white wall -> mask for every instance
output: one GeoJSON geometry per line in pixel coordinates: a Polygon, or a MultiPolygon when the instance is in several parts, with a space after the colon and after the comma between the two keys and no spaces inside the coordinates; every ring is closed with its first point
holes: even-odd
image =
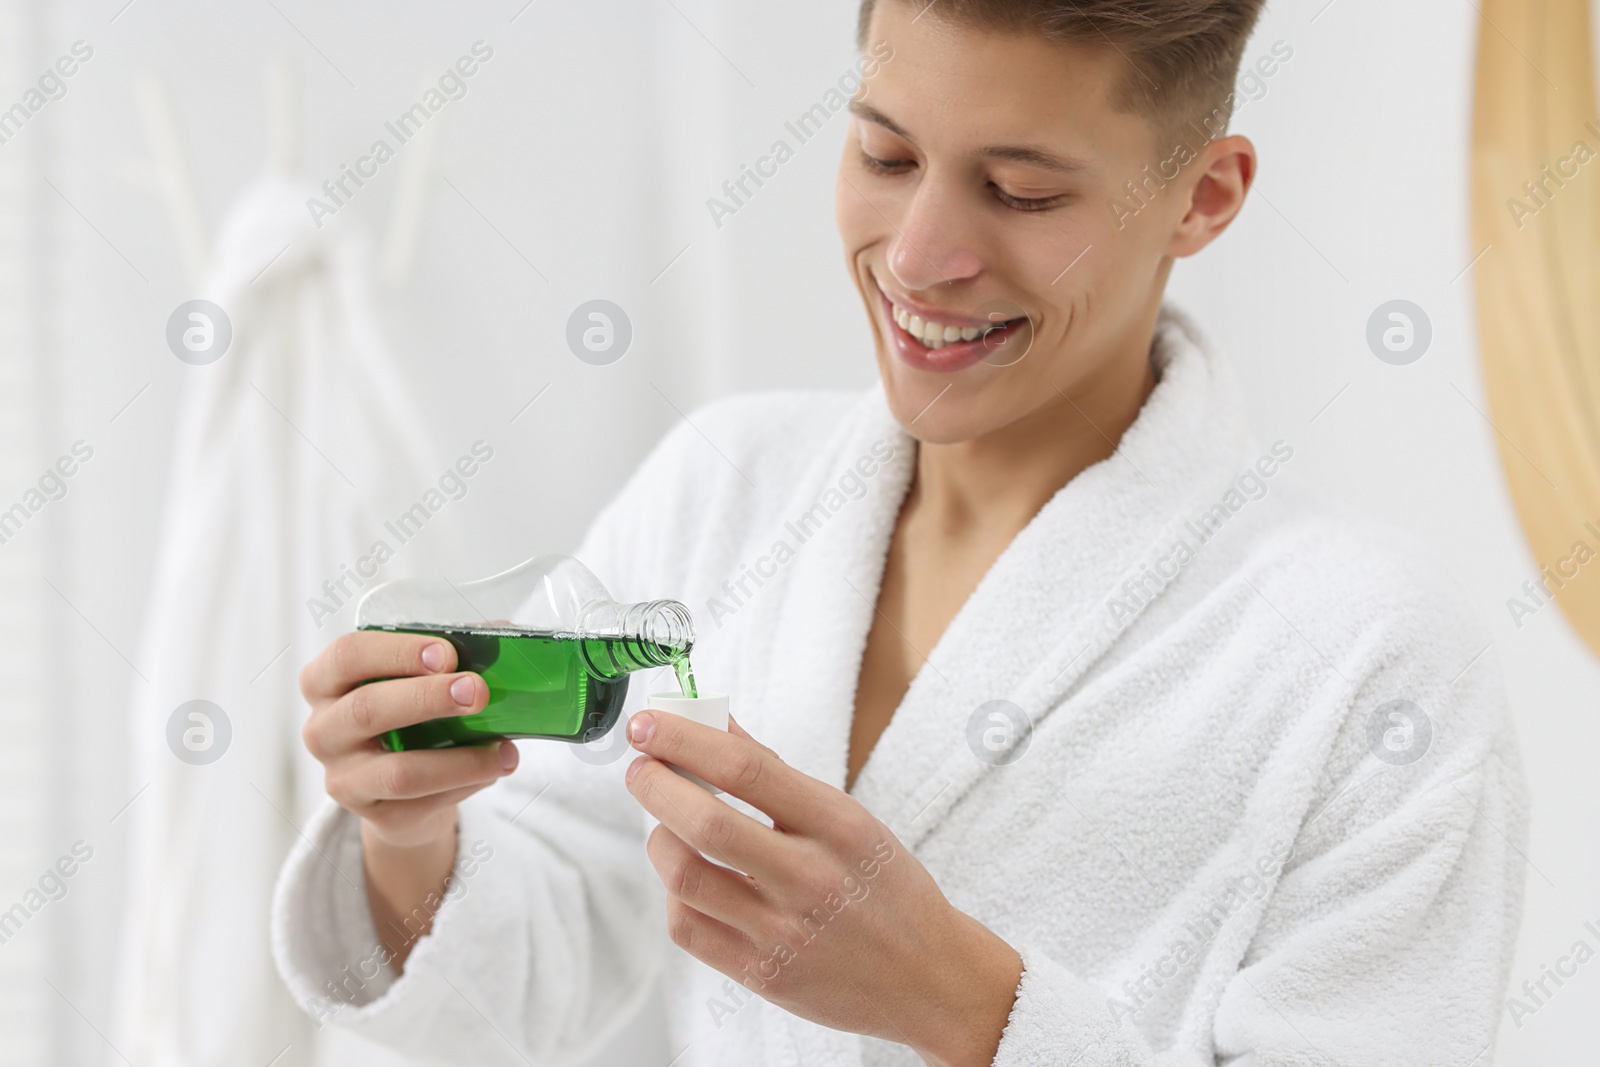
{"type": "MultiPolygon", "coordinates": [[[[433,192],[412,277],[391,295],[392,339],[437,423],[424,431],[443,461],[486,434],[508,455],[460,506],[464,539],[435,546],[459,576],[489,573],[542,550],[572,546],[588,518],[680,410],[724,393],[765,387],[867,384],[873,374],[863,321],[832,230],[831,182],[843,121],[806,147],[735,217],[715,227],[704,202],[839,77],[853,59],[853,2],[743,6],[730,0],[611,0],[601,3],[318,4],[305,0],[227,6],[184,0],[17,5],[32,16],[9,28],[21,66],[0,72],[0,99],[9,102],[76,38],[92,42],[96,56],[0,155],[28,162],[35,342],[5,341],[4,360],[35,399],[29,461],[5,465],[4,499],[22,491],[26,473],[84,436],[98,451],[71,491],[4,548],[7,608],[39,612],[38,698],[8,701],[0,726],[47,714],[56,743],[39,747],[49,797],[0,795],[0,805],[36,814],[28,840],[4,855],[2,902],[79,837],[94,833],[98,856],[28,937],[0,948],[0,994],[32,1005],[59,1064],[100,1059],[125,842],[109,819],[137,788],[119,762],[123,711],[134,678],[121,652],[138,648],[181,365],[163,347],[168,312],[191,294],[166,206],[147,180],[151,157],[131,87],[142,72],[159,76],[173,100],[205,221],[213,228],[232,195],[260,169],[267,150],[264,75],[269,59],[288,57],[305,85],[306,173],[329,177],[476,38],[497,52],[447,114],[441,184],[433,192]],[[578,364],[562,341],[568,312],[592,296],[619,302],[635,322],[634,349],[612,368],[578,364]],[[513,425],[511,416],[546,384],[550,390],[513,425]],[[40,576],[11,566],[26,551],[40,576]]],[[[1466,178],[1475,11],[1470,4],[1315,0],[1276,6],[1246,54],[1255,58],[1281,38],[1295,52],[1236,121],[1263,153],[1259,194],[1219,246],[1178,269],[1172,288],[1236,359],[1261,436],[1294,441],[1298,477],[1423,536],[1471,592],[1492,629],[1511,691],[1535,802],[1526,920],[1512,983],[1535,976],[1600,916],[1600,850],[1590,829],[1600,790],[1592,765],[1600,744],[1600,671],[1552,608],[1515,629],[1503,604],[1537,568],[1518,535],[1483,409],[1474,343],[1466,178]],[[1433,351],[1410,368],[1379,364],[1362,339],[1370,310],[1395,296],[1422,304],[1435,324],[1433,351]]],[[[1571,1062],[1600,1044],[1600,964],[1517,1028],[1505,1018],[1498,1063],[1571,1062]]],[[[331,225],[383,229],[396,186],[389,167],[331,225]]],[[[40,1061],[0,1035],[0,1063],[40,1061]]]]}

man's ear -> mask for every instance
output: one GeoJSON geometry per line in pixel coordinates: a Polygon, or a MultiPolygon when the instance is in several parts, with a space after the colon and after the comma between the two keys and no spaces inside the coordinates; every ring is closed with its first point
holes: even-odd
{"type": "Polygon", "coordinates": [[[1178,223],[1167,251],[1173,257],[1190,256],[1204,248],[1227,228],[1240,211],[1256,171],[1257,159],[1253,144],[1243,135],[1231,135],[1210,142],[1191,164],[1191,173],[1199,175],[1191,190],[1188,211],[1178,223]]]}

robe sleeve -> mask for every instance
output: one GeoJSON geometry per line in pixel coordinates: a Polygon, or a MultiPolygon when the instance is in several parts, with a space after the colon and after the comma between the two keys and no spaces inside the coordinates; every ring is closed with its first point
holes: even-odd
{"type": "Polygon", "coordinates": [[[1464,668],[1476,628],[1434,604],[1368,643],[1388,651],[1356,678],[1319,770],[1306,769],[1319,780],[1300,821],[1294,847],[1237,969],[1225,976],[1212,1017],[1190,1028],[1193,1038],[1156,1047],[1133,1022],[1113,1011],[1113,995],[1063,966],[1041,945],[1017,945],[1025,967],[993,1067],[1160,1065],[1164,1067],[1297,1067],[1490,1062],[1520,915],[1526,868],[1527,793],[1502,685],[1492,652],[1464,668]],[[1415,694],[1427,710],[1431,737],[1423,756],[1403,766],[1377,757],[1371,712],[1402,694],[1415,694]]]}
{"type": "MultiPolygon", "coordinates": [[[[516,773],[459,806],[457,862],[429,932],[419,939],[396,977],[380,949],[366,899],[358,818],[328,800],[284,865],[274,898],[272,940],[279,971],[298,1003],[322,1026],[335,1024],[397,1051],[447,1062],[567,1062],[604,1043],[650,987],[666,948],[656,883],[643,851],[644,818],[622,783],[626,751],[610,767],[587,766],[564,744],[526,743],[516,773]]],[[[670,579],[650,569],[661,562],[645,521],[661,521],[660,503],[675,493],[694,499],[682,459],[685,437],[682,423],[657,448],[591,526],[577,555],[615,593],[670,579]]]]}

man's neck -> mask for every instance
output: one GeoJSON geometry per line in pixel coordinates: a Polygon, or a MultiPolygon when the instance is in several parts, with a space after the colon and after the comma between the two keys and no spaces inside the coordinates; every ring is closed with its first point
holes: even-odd
{"type": "Polygon", "coordinates": [[[1129,354],[1106,362],[1104,372],[1092,380],[1054,388],[1051,400],[1019,420],[979,438],[947,444],[919,444],[915,476],[902,519],[913,521],[937,536],[961,537],[972,531],[1000,524],[1019,532],[1055,493],[1088,467],[1109,457],[1153,390],[1156,380],[1148,358],[1152,334],[1131,341],[1129,354]]]}

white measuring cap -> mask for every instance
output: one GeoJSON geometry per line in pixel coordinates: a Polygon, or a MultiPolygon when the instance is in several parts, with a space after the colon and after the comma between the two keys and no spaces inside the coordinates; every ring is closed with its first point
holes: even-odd
{"type": "MultiPolygon", "coordinates": [[[[729,720],[729,694],[704,692],[696,698],[688,698],[677,692],[649,694],[647,708],[671,713],[727,732],[729,720]]],[[[723,792],[689,772],[669,764],[676,773],[716,794],[723,792]]]]}

